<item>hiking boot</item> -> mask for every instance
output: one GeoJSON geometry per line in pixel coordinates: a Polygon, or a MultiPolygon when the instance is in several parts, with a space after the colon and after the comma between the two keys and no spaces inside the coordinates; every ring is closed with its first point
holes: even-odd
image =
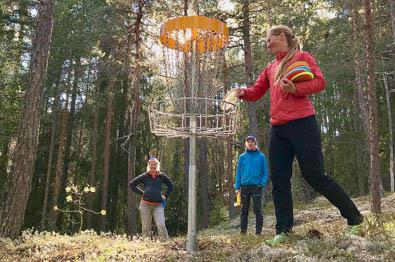
{"type": "Polygon", "coordinates": [[[355,225],[349,225],[346,230],[346,234],[350,235],[361,236],[362,234],[362,222],[361,224],[355,225]]]}
{"type": "Polygon", "coordinates": [[[265,243],[271,246],[275,246],[287,243],[289,241],[289,237],[288,234],[284,233],[280,233],[282,234],[276,234],[274,238],[270,240],[266,240],[265,243]]]}

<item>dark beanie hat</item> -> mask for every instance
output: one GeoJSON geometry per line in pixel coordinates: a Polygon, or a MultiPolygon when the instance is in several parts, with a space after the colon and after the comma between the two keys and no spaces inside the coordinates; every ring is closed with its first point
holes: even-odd
{"type": "Polygon", "coordinates": [[[250,135],[246,137],[245,141],[252,140],[256,143],[257,141],[255,137],[256,136],[250,135]]]}

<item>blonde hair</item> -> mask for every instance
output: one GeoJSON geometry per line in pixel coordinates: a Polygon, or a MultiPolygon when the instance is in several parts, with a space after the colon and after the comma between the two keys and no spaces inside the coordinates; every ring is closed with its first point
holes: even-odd
{"type": "Polygon", "coordinates": [[[157,158],[153,157],[154,158],[150,158],[147,163],[147,172],[151,171],[150,170],[149,165],[149,163],[153,161],[157,163],[158,164],[157,167],[156,171],[159,172],[160,172],[160,163],[157,158]]]}
{"type": "Polygon", "coordinates": [[[299,42],[297,38],[295,37],[290,28],[284,25],[277,25],[273,27],[269,30],[269,34],[272,35],[278,36],[283,32],[285,36],[288,44],[289,50],[287,54],[281,62],[276,72],[275,77],[275,81],[277,81],[283,77],[285,69],[285,65],[289,62],[296,52],[301,50],[299,42]]]}

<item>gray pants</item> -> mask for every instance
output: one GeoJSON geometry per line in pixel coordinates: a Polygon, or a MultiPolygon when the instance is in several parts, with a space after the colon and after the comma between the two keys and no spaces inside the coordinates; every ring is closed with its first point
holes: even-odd
{"type": "Polygon", "coordinates": [[[159,237],[166,239],[168,238],[168,233],[166,228],[165,221],[164,208],[160,205],[152,205],[142,202],[140,203],[140,207],[142,226],[142,233],[144,237],[151,237],[151,232],[152,218],[153,216],[158,231],[159,237]]]}

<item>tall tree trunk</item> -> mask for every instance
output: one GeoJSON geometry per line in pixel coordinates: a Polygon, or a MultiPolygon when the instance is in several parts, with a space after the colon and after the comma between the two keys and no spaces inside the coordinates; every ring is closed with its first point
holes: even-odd
{"type": "Polygon", "coordinates": [[[200,185],[200,189],[202,217],[202,228],[207,229],[209,225],[209,209],[210,211],[209,202],[209,198],[208,177],[208,173],[207,166],[208,168],[207,153],[207,139],[205,138],[200,138],[199,149],[199,165],[200,185]]]}
{"type": "Polygon", "coordinates": [[[228,141],[233,139],[232,135],[227,142],[226,147],[227,145],[227,158],[226,156],[227,162],[227,166],[226,171],[227,175],[228,185],[229,198],[228,202],[229,214],[229,218],[230,220],[236,217],[236,210],[234,204],[235,194],[233,174],[233,148],[231,143],[232,142],[228,141]]]}
{"type": "Polygon", "coordinates": [[[363,152],[361,140],[365,140],[360,138],[362,137],[366,139],[365,136],[361,127],[361,122],[359,117],[361,113],[361,111],[359,107],[358,91],[356,89],[354,92],[354,101],[353,99],[354,110],[353,131],[356,136],[354,140],[355,152],[355,168],[354,172],[358,175],[358,193],[360,196],[365,194],[366,190],[365,189],[365,174],[364,169],[362,165],[363,161],[363,152]]]}
{"type": "Polygon", "coordinates": [[[332,111],[330,110],[325,110],[323,113],[323,120],[325,124],[325,127],[327,130],[328,143],[329,151],[326,155],[328,156],[329,160],[329,162],[327,166],[326,165],[328,171],[327,171],[329,175],[333,176],[335,172],[334,163],[334,153],[333,138],[333,134],[332,129],[329,123],[331,122],[332,116],[331,117],[332,111]]]}
{"type": "MultiPolygon", "coordinates": [[[[355,128],[356,132],[361,133],[362,139],[367,145],[367,137],[369,125],[367,124],[368,115],[367,117],[366,94],[362,79],[362,74],[361,59],[359,53],[360,48],[359,33],[362,30],[360,25],[360,21],[358,11],[359,7],[360,9],[359,1],[353,1],[350,9],[352,17],[352,25],[353,45],[352,49],[354,65],[355,80],[354,83],[355,87],[355,91],[358,103],[356,103],[354,107],[356,116],[360,116],[364,128],[361,128],[361,122],[354,120],[359,123],[355,128]]],[[[358,173],[358,182],[359,194],[363,196],[366,192],[365,187],[365,173],[362,167],[358,173]]],[[[362,146],[360,142],[356,141],[357,153],[357,160],[359,164],[364,162],[363,160],[365,155],[362,149],[362,146]]]]}
{"type": "Polygon", "coordinates": [[[66,91],[66,95],[64,109],[54,117],[60,118],[59,137],[58,139],[59,143],[57,155],[55,174],[53,188],[54,192],[52,196],[51,207],[49,214],[49,218],[48,227],[51,230],[55,230],[57,220],[59,215],[58,211],[54,211],[54,206],[58,207],[60,191],[62,186],[63,174],[64,158],[66,129],[68,121],[69,115],[68,111],[69,103],[69,93],[68,84],[71,80],[73,67],[72,65],[72,61],[70,61],[70,65],[68,68],[68,75],[66,87],[65,86],[66,91]]]}
{"type": "MultiPolygon", "coordinates": [[[[114,75],[116,60],[115,62],[116,52],[116,46],[114,51],[113,49],[112,55],[113,59],[110,63],[110,68],[111,66],[110,72],[111,72],[108,86],[107,103],[107,108],[105,122],[105,137],[104,146],[103,167],[102,187],[101,210],[107,210],[108,187],[109,173],[110,154],[111,134],[113,103],[114,92],[115,80],[115,75],[114,75]]],[[[101,231],[105,232],[106,228],[107,216],[101,216],[101,231]]]]}
{"type": "MultiPolygon", "coordinates": [[[[99,101],[100,83],[100,73],[99,71],[97,81],[95,87],[94,102],[93,100],[94,106],[94,120],[93,129],[91,132],[92,155],[92,166],[88,181],[90,186],[96,186],[97,153],[98,132],[99,126],[98,128],[99,114],[99,106],[98,99],[99,101]]],[[[94,198],[93,194],[89,194],[87,200],[87,205],[89,210],[93,210],[93,206],[94,198]]],[[[87,216],[87,228],[91,228],[92,224],[92,213],[88,211],[87,216]]],[[[99,63],[99,69],[100,67],[100,61],[99,63]]]]}
{"type": "MultiPolygon", "coordinates": [[[[143,14],[143,9],[145,1],[140,0],[138,3],[138,8],[134,28],[135,54],[134,62],[135,66],[134,71],[129,74],[129,81],[131,82],[132,92],[130,92],[133,100],[133,106],[130,107],[129,112],[130,116],[129,133],[128,164],[128,178],[127,185],[135,177],[136,169],[135,171],[136,153],[137,130],[139,129],[139,119],[141,106],[139,98],[141,71],[141,53],[141,29],[143,14]]],[[[127,216],[128,220],[127,231],[131,236],[137,232],[136,223],[136,199],[134,194],[128,186],[127,193],[127,216]]]]}
{"type": "MultiPolygon", "coordinates": [[[[129,113],[129,119],[130,123],[129,126],[129,130],[130,138],[129,136],[128,159],[128,179],[127,184],[136,176],[136,172],[135,168],[136,164],[136,143],[137,137],[136,139],[137,134],[140,110],[140,106],[138,98],[134,102],[134,106],[130,108],[129,113]]],[[[128,220],[127,231],[130,235],[134,235],[137,231],[136,223],[137,221],[136,198],[134,194],[128,186],[127,193],[127,214],[128,220]]],[[[135,88],[138,85],[134,85],[135,88]]]]}
{"type": "Polygon", "coordinates": [[[65,140],[65,136],[68,117],[69,115],[66,108],[66,110],[61,113],[61,122],[59,138],[59,146],[57,156],[56,171],[55,176],[54,187],[54,191],[52,200],[51,211],[51,218],[49,223],[49,227],[52,231],[53,230],[55,229],[55,225],[58,217],[58,212],[52,208],[58,205],[59,195],[61,190],[63,174],[63,167],[65,140]]]}
{"type": "Polygon", "coordinates": [[[394,157],[393,136],[392,116],[391,112],[390,93],[390,91],[388,85],[388,77],[384,72],[383,76],[384,84],[386,95],[387,112],[389,121],[388,127],[389,137],[389,141],[390,161],[390,165],[389,169],[390,173],[390,188],[391,192],[394,192],[394,186],[395,182],[394,175],[394,157]]]}
{"type": "Polygon", "coordinates": [[[217,155],[217,159],[216,163],[218,163],[218,172],[217,174],[219,178],[220,192],[221,196],[224,196],[225,192],[227,189],[225,185],[226,174],[225,167],[225,154],[224,149],[225,151],[225,146],[222,141],[218,140],[216,142],[215,148],[217,148],[219,150],[217,155]]]}
{"type": "MultiPolygon", "coordinates": [[[[5,186],[3,182],[4,180],[2,179],[6,179],[7,171],[7,167],[9,155],[8,145],[11,143],[7,143],[1,148],[0,159],[0,196],[1,194],[4,186],[5,186]]],[[[9,138],[8,141],[10,140],[9,138]]]]}
{"type": "Polygon", "coordinates": [[[395,0],[389,0],[390,4],[391,16],[391,21],[393,37],[393,44],[395,44],[395,0]]]}
{"type": "Polygon", "coordinates": [[[116,107],[114,104],[114,118],[116,115],[116,119],[114,119],[114,124],[116,121],[117,129],[117,135],[116,142],[113,147],[114,157],[111,158],[113,163],[119,163],[112,168],[114,171],[114,176],[111,176],[109,182],[109,197],[108,201],[109,205],[108,210],[109,215],[107,222],[110,226],[106,229],[113,232],[116,228],[119,220],[119,216],[121,211],[118,207],[118,202],[121,198],[120,197],[120,192],[126,192],[125,189],[129,186],[123,181],[125,180],[123,175],[124,171],[124,164],[120,164],[125,162],[125,152],[122,144],[125,132],[125,117],[127,113],[128,93],[128,81],[127,76],[122,80],[121,96],[119,98],[116,107]]]}
{"type": "MultiPolygon", "coordinates": [[[[76,184],[77,182],[78,175],[80,171],[81,158],[83,158],[80,156],[83,147],[82,140],[84,134],[85,128],[81,127],[80,125],[79,135],[78,137],[77,150],[76,154],[77,158],[75,166],[74,171],[73,183],[76,184]]],[[[90,89],[89,91],[90,82],[92,71],[92,63],[93,58],[89,62],[86,82],[86,86],[85,93],[89,95],[90,89]]],[[[82,108],[86,108],[88,101],[88,95],[85,95],[84,101],[82,106],[80,107],[82,108]]]]}
{"type": "Polygon", "coordinates": [[[28,199],[31,189],[31,185],[38,142],[38,135],[40,124],[41,110],[43,93],[47,71],[48,60],[53,26],[54,4],[54,0],[41,0],[39,6],[36,33],[33,42],[32,56],[29,74],[30,82],[30,86],[26,92],[22,117],[19,128],[16,149],[13,158],[9,180],[0,209],[0,236],[9,237],[16,237],[19,233],[24,222],[24,215],[28,199]]]}
{"type": "MultiPolygon", "coordinates": [[[[67,125],[68,125],[66,136],[65,149],[64,161],[63,174],[63,180],[62,184],[63,188],[65,186],[67,182],[67,178],[69,169],[72,140],[74,125],[76,106],[76,102],[78,89],[78,85],[79,79],[81,72],[81,67],[80,58],[75,59],[76,63],[74,66],[74,75],[72,89],[72,93],[70,107],[70,113],[67,125]]],[[[72,60],[71,62],[71,66],[73,64],[72,60]]]]}
{"type": "MultiPolygon", "coordinates": [[[[56,94],[54,104],[52,109],[53,115],[52,125],[51,132],[51,138],[50,142],[47,169],[45,185],[44,197],[42,210],[41,225],[41,230],[45,230],[44,229],[46,225],[46,220],[48,204],[48,199],[50,184],[52,166],[53,156],[53,152],[55,149],[55,139],[57,131],[58,121],[59,105],[59,101],[60,99],[59,94],[56,94]]],[[[57,90],[58,88],[58,84],[57,84],[57,90]]]]}
{"type": "Polygon", "coordinates": [[[78,179],[80,166],[80,159],[82,158],[81,154],[82,150],[82,139],[84,131],[84,129],[83,127],[79,127],[81,128],[77,129],[78,137],[76,145],[76,150],[75,154],[77,157],[75,165],[74,164],[73,176],[71,180],[73,184],[77,184],[78,183],[78,179]]]}
{"type": "MultiPolygon", "coordinates": [[[[63,174],[61,183],[61,188],[65,188],[67,187],[69,167],[71,159],[70,159],[73,136],[74,127],[77,95],[78,89],[78,85],[81,73],[81,58],[75,58],[75,65],[73,65],[73,61],[70,62],[70,65],[74,67],[73,81],[71,95],[70,109],[68,119],[66,133],[65,147],[64,151],[63,170],[63,174]]],[[[61,209],[64,206],[65,192],[60,190],[60,200],[58,203],[61,209]]],[[[63,218],[63,213],[59,213],[58,218],[56,222],[59,229],[60,229],[62,224],[63,218]]]]}
{"type": "Polygon", "coordinates": [[[371,211],[376,214],[380,212],[381,208],[381,203],[380,188],[381,182],[380,171],[379,150],[378,145],[379,141],[378,137],[377,114],[377,101],[375,83],[374,49],[373,48],[374,44],[373,35],[373,22],[371,10],[371,5],[372,1],[368,0],[364,0],[363,3],[364,7],[365,27],[365,39],[367,63],[367,73],[368,93],[367,91],[368,99],[368,103],[369,137],[368,135],[370,157],[371,197],[371,211]]]}
{"type": "MultiPolygon", "coordinates": [[[[236,210],[234,204],[235,194],[233,174],[233,150],[231,142],[232,139],[233,141],[233,135],[229,137],[226,143],[226,172],[228,184],[228,204],[229,220],[233,219],[236,215],[236,210]]],[[[223,81],[224,85],[224,93],[227,93],[229,89],[229,82],[227,64],[225,54],[223,57],[224,62],[223,65],[223,71],[224,77],[223,81]]]]}
{"type": "MultiPolygon", "coordinates": [[[[245,70],[246,77],[248,86],[249,85],[253,84],[254,78],[253,80],[252,58],[252,54],[250,36],[250,23],[249,18],[250,14],[249,9],[249,0],[244,0],[243,3],[243,26],[242,26],[244,46],[245,70]]],[[[257,109],[256,102],[248,102],[247,108],[247,112],[249,121],[249,133],[254,135],[254,136],[258,137],[258,141],[263,141],[261,136],[259,136],[258,129],[257,109]]]]}

